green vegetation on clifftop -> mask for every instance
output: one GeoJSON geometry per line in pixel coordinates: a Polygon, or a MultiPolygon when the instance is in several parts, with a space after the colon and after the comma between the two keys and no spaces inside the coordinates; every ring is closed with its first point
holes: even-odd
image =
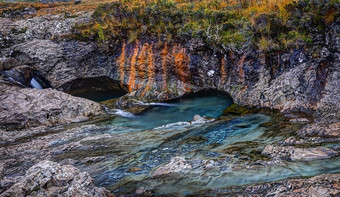
{"type": "Polygon", "coordinates": [[[332,24],[339,16],[339,0],[317,1],[312,1],[302,0],[298,1],[292,0],[256,0],[258,1],[246,0],[239,1],[233,0],[209,0],[205,1],[165,0],[119,0],[119,1],[99,6],[93,15],[90,23],[77,26],[74,32],[74,38],[88,40],[86,39],[107,40],[124,40],[130,43],[140,40],[146,40],[163,43],[182,42],[187,41],[192,38],[197,38],[201,39],[209,45],[221,48],[225,50],[240,50],[251,46],[255,46],[264,51],[285,49],[299,45],[309,44],[312,40],[310,36],[311,31],[316,29],[321,31],[328,25],[332,24]]]}

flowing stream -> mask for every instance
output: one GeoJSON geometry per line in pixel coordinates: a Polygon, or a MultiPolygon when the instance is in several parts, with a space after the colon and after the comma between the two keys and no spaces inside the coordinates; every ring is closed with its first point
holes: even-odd
{"type": "Polygon", "coordinates": [[[95,180],[96,185],[106,187],[117,195],[129,193],[133,193],[137,188],[143,187],[153,191],[155,195],[168,195],[179,196],[189,194],[195,194],[205,190],[244,185],[269,181],[281,180],[286,178],[311,176],[327,172],[340,172],[340,164],[339,157],[331,159],[306,162],[292,162],[288,161],[275,164],[255,158],[265,146],[285,139],[302,126],[289,124],[285,129],[276,132],[261,125],[273,121],[273,115],[266,113],[249,114],[231,119],[219,119],[202,123],[191,122],[195,115],[206,116],[218,119],[224,109],[232,104],[232,100],[229,96],[214,95],[200,95],[181,99],[166,103],[143,103],[152,107],[141,114],[132,114],[122,111],[115,111],[113,116],[96,123],[100,128],[85,130],[86,135],[93,136],[94,140],[86,142],[86,145],[97,147],[93,150],[79,151],[65,156],[62,158],[72,158],[80,160],[85,157],[103,157],[98,161],[76,165],[81,169],[90,173],[95,180]],[[154,176],[156,170],[170,162],[175,158],[181,158],[184,167],[176,173],[170,173],[159,176],[154,176]],[[97,141],[95,137],[106,136],[97,141]]]}

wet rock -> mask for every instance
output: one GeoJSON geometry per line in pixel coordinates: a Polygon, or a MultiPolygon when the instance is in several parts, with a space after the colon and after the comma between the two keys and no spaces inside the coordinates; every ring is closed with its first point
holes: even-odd
{"type": "Polygon", "coordinates": [[[325,174],[306,179],[296,179],[270,183],[268,184],[264,184],[256,186],[252,186],[248,187],[245,193],[252,194],[265,194],[268,196],[338,196],[340,193],[340,187],[339,182],[340,174],[325,174]]]}
{"type": "Polygon", "coordinates": [[[235,104],[233,104],[227,108],[223,111],[223,115],[225,116],[230,115],[235,115],[237,116],[246,114],[249,111],[246,107],[235,104]]]}
{"type": "Polygon", "coordinates": [[[279,158],[288,159],[294,161],[306,161],[324,159],[330,158],[338,155],[338,152],[326,147],[306,148],[298,148],[291,146],[283,146],[267,145],[261,154],[269,155],[270,156],[274,158],[279,158]]]}
{"type": "Polygon", "coordinates": [[[183,171],[187,169],[191,169],[193,167],[188,163],[187,163],[185,158],[183,157],[175,157],[171,159],[170,163],[167,164],[159,168],[151,175],[153,179],[154,178],[155,178],[173,173],[177,173],[183,171]]]}
{"type": "Polygon", "coordinates": [[[0,95],[0,109],[2,109],[0,112],[0,127],[7,130],[14,129],[19,129],[39,126],[43,125],[48,126],[56,124],[64,124],[72,122],[76,122],[89,119],[93,116],[106,113],[103,112],[100,104],[84,99],[72,96],[56,90],[50,89],[45,89],[43,90],[22,88],[1,84],[0,95]]]}
{"type": "Polygon", "coordinates": [[[101,161],[105,159],[105,157],[103,156],[99,156],[95,157],[87,157],[82,160],[81,163],[88,164],[89,164],[101,161]]]}
{"type": "Polygon", "coordinates": [[[80,4],[81,2],[81,0],[75,0],[74,3],[75,4],[80,4]]]}
{"type": "Polygon", "coordinates": [[[198,194],[189,195],[192,196],[249,196],[313,196],[317,197],[322,196],[340,196],[340,187],[339,182],[340,174],[338,173],[336,174],[325,174],[317,176],[310,178],[302,179],[293,179],[280,181],[270,182],[244,187],[240,186],[230,187],[223,189],[218,189],[205,192],[198,194]]]}
{"type": "Polygon", "coordinates": [[[304,118],[293,118],[295,119],[291,119],[290,122],[294,123],[303,122],[310,122],[308,119],[304,118]]]}
{"type": "Polygon", "coordinates": [[[216,166],[217,165],[215,161],[211,160],[208,160],[204,162],[204,167],[207,168],[212,168],[216,166]]]}
{"type": "Polygon", "coordinates": [[[212,122],[216,119],[211,118],[203,117],[199,115],[194,115],[193,120],[189,123],[194,124],[203,124],[208,122],[212,122]]]}
{"type": "Polygon", "coordinates": [[[23,196],[28,194],[32,196],[59,196],[57,195],[66,196],[95,196],[99,197],[110,196],[110,192],[103,188],[99,188],[94,185],[93,180],[87,172],[81,172],[76,168],[70,165],[66,165],[62,166],[54,162],[49,161],[45,160],[33,166],[28,170],[26,174],[19,182],[15,184],[2,194],[2,196],[23,196]]]}
{"type": "Polygon", "coordinates": [[[144,194],[147,190],[147,189],[143,187],[138,187],[140,188],[136,189],[135,193],[138,195],[140,195],[144,194]]]}

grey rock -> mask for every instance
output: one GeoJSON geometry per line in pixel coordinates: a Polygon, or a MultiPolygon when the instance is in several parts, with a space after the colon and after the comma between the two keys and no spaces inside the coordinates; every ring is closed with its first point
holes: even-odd
{"type": "MultiPolygon", "coordinates": [[[[26,19],[18,20],[15,21],[7,18],[0,18],[0,49],[7,48],[13,45],[29,41],[35,39],[48,39],[55,38],[61,35],[65,35],[71,33],[72,29],[72,26],[83,23],[87,22],[92,13],[85,13],[78,17],[74,18],[65,18],[64,15],[48,15],[26,19]],[[13,29],[17,30],[14,34],[12,31],[13,29]]],[[[4,52],[8,50],[1,50],[0,54],[4,52]]]]}
{"type": "Polygon", "coordinates": [[[158,177],[167,175],[173,173],[177,173],[187,169],[191,169],[193,167],[186,161],[187,160],[183,157],[178,156],[180,157],[175,157],[171,159],[170,163],[167,164],[159,168],[152,174],[152,178],[156,178],[158,177]]]}
{"type": "Polygon", "coordinates": [[[52,89],[46,89],[42,90],[38,89],[21,88],[4,84],[0,84],[1,87],[0,92],[0,110],[0,127],[7,130],[27,128],[44,125],[45,126],[50,126],[54,124],[64,124],[72,122],[77,122],[89,119],[90,117],[105,113],[100,104],[86,99],[75,97],[65,93],[52,89]]]}
{"type": "Polygon", "coordinates": [[[62,166],[57,163],[45,160],[33,166],[29,169],[24,177],[18,182],[12,186],[1,195],[5,197],[10,196],[23,196],[28,194],[31,196],[66,196],[64,197],[73,196],[91,196],[102,197],[110,195],[109,191],[103,188],[99,188],[94,185],[93,180],[87,172],[81,172],[76,168],[70,165],[64,165],[62,166]]]}
{"type": "Polygon", "coordinates": [[[338,155],[338,152],[326,147],[306,148],[298,148],[291,146],[283,146],[267,145],[261,154],[269,155],[274,158],[281,158],[288,159],[288,158],[293,161],[304,161],[317,160],[330,158],[338,155]]]}

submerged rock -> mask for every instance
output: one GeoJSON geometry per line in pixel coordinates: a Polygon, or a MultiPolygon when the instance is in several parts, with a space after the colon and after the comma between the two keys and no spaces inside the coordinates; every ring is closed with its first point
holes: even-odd
{"type": "Polygon", "coordinates": [[[233,104],[227,108],[223,111],[223,115],[225,116],[229,115],[233,115],[237,116],[246,114],[249,110],[246,107],[235,104],[233,104]]]}
{"type": "Polygon", "coordinates": [[[187,163],[185,158],[183,157],[175,157],[171,159],[170,163],[167,164],[159,168],[152,174],[152,178],[155,178],[173,173],[177,173],[182,171],[186,169],[190,169],[193,167],[188,163],[187,163]]]}
{"type": "Polygon", "coordinates": [[[94,196],[99,197],[110,196],[110,192],[103,188],[99,188],[95,186],[93,180],[87,172],[81,172],[73,166],[69,165],[60,165],[54,162],[45,160],[33,166],[28,170],[26,174],[19,182],[15,184],[2,194],[1,196],[7,197],[8,196],[27,196],[25,195],[35,196],[89,196],[87,197],[94,196]]]}
{"type": "Polygon", "coordinates": [[[196,115],[193,117],[193,121],[192,119],[191,124],[203,124],[205,123],[214,121],[216,119],[211,118],[211,119],[208,118],[203,116],[203,117],[199,115],[196,115]]]}

